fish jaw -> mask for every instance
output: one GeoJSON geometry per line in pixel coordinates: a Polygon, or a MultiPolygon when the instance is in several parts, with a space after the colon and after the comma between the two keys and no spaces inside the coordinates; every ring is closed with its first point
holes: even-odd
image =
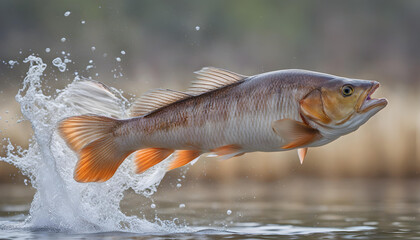
{"type": "Polygon", "coordinates": [[[373,109],[378,108],[377,112],[378,111],[385,107],[388,103],[387,99],[383,98],[371,98],[371,96],[376,90],[380,86],[379,82],[373,81],[372,87],[362,96],[360,102],[358,106],[357,112],[362,114],[367,112],[373,109]]]}

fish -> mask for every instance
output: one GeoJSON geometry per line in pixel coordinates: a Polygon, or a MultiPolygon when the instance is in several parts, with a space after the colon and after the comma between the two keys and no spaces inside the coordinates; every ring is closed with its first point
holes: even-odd
{"type": "Polygon", "coordinates": [[[90,108],[96,105],[90,97],[101,96],[97,105],[102,108],[102,113],[106,113],[109,105],[109,111],[116,113],[111,116],[88,113],[63,119],[58,124],[58,132],[72,150],[77,153],[79,158],[74,171],[74,179],[79,182],[104,182],[111,178],[125,159],[134,153],[135,172],[140,174],[171,156],[174,158],[167,168],[168,171],[181,167],[197,159],[204,154],[210,154],[224,159],[228,159],[252,152],[276,152],[296,149],[302,164],[309,148],[322,146],[356,130],[387,105],[388,101],[384,98],[373,99],[372,95],[380,85],[377,81],[373,81],[348,78],[306,70],[294,69],[280,70],[249,76],[214,67],[206,67],[196,72],[197,77],[186,91],[179,91],[167,89],[155,89],[144,94],[131,104],[128,117],[122,118],[116,117],[118,110],[109,103],[103,104],[104,99],[112,95],[106,86],[98,82],[84,82],[84,96],[74,100],[79,106],[88,101],[90,108]]]}

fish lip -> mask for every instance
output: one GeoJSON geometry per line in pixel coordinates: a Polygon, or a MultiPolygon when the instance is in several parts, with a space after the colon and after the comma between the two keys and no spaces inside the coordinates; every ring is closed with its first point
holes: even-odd
{"type": "Polygon", "coordinates": [[[380,85],[379,82],[374,81],[371,87],[366,93],[364,97],[362,98],[363,100],[360,105],[357,112],[360,113],[364,113],[374,108],[381,107],[379,108],[384,108],[388,103],[387,99],[385,98],[371,98],[371,95],[378,89],[380,85]]]}

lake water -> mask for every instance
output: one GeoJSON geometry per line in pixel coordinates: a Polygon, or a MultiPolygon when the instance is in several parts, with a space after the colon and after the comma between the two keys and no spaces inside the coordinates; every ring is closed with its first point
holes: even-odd
{"type": "Polygon", "coordinates": [[[274,183],[265,184],[246,181],[228,184],[197,183],[190,181],[182,186],[176,187],[177,179],[164,179],[154,196],[144,197],[127,190],[120,204],[121,210],[128,216],[135,216],[155,225],[166,225],[171,222],[172,230],[145,232],[122,231],[78,233],[74,231],[51,228],[30,228],[23,226],[28,214],[34,191],[32,188],[19,185],[2,185],[0,189],[0,237],[13,239],[20,238],[31,238],[104,239],[251,239],[382,239],[420,239],[420,193],[418,180],[349,180],[287,179],[274,183]]]}

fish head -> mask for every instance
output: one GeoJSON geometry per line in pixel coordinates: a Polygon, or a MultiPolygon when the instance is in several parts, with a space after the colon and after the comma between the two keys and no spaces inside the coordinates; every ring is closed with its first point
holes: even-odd
{"type": "Polygon", "coordinates": [[[377,81],[373,81],[354,79],[350,79],[337,77],[325,82],[316,88],[310,91],[300,102],[301,112],[304,118],[312,127],[316,127],[325,136],[337,137],[354,131],[387,105],[387,101],[384,97],[378,99],[370,97],[380,85],[377,81]]]}

